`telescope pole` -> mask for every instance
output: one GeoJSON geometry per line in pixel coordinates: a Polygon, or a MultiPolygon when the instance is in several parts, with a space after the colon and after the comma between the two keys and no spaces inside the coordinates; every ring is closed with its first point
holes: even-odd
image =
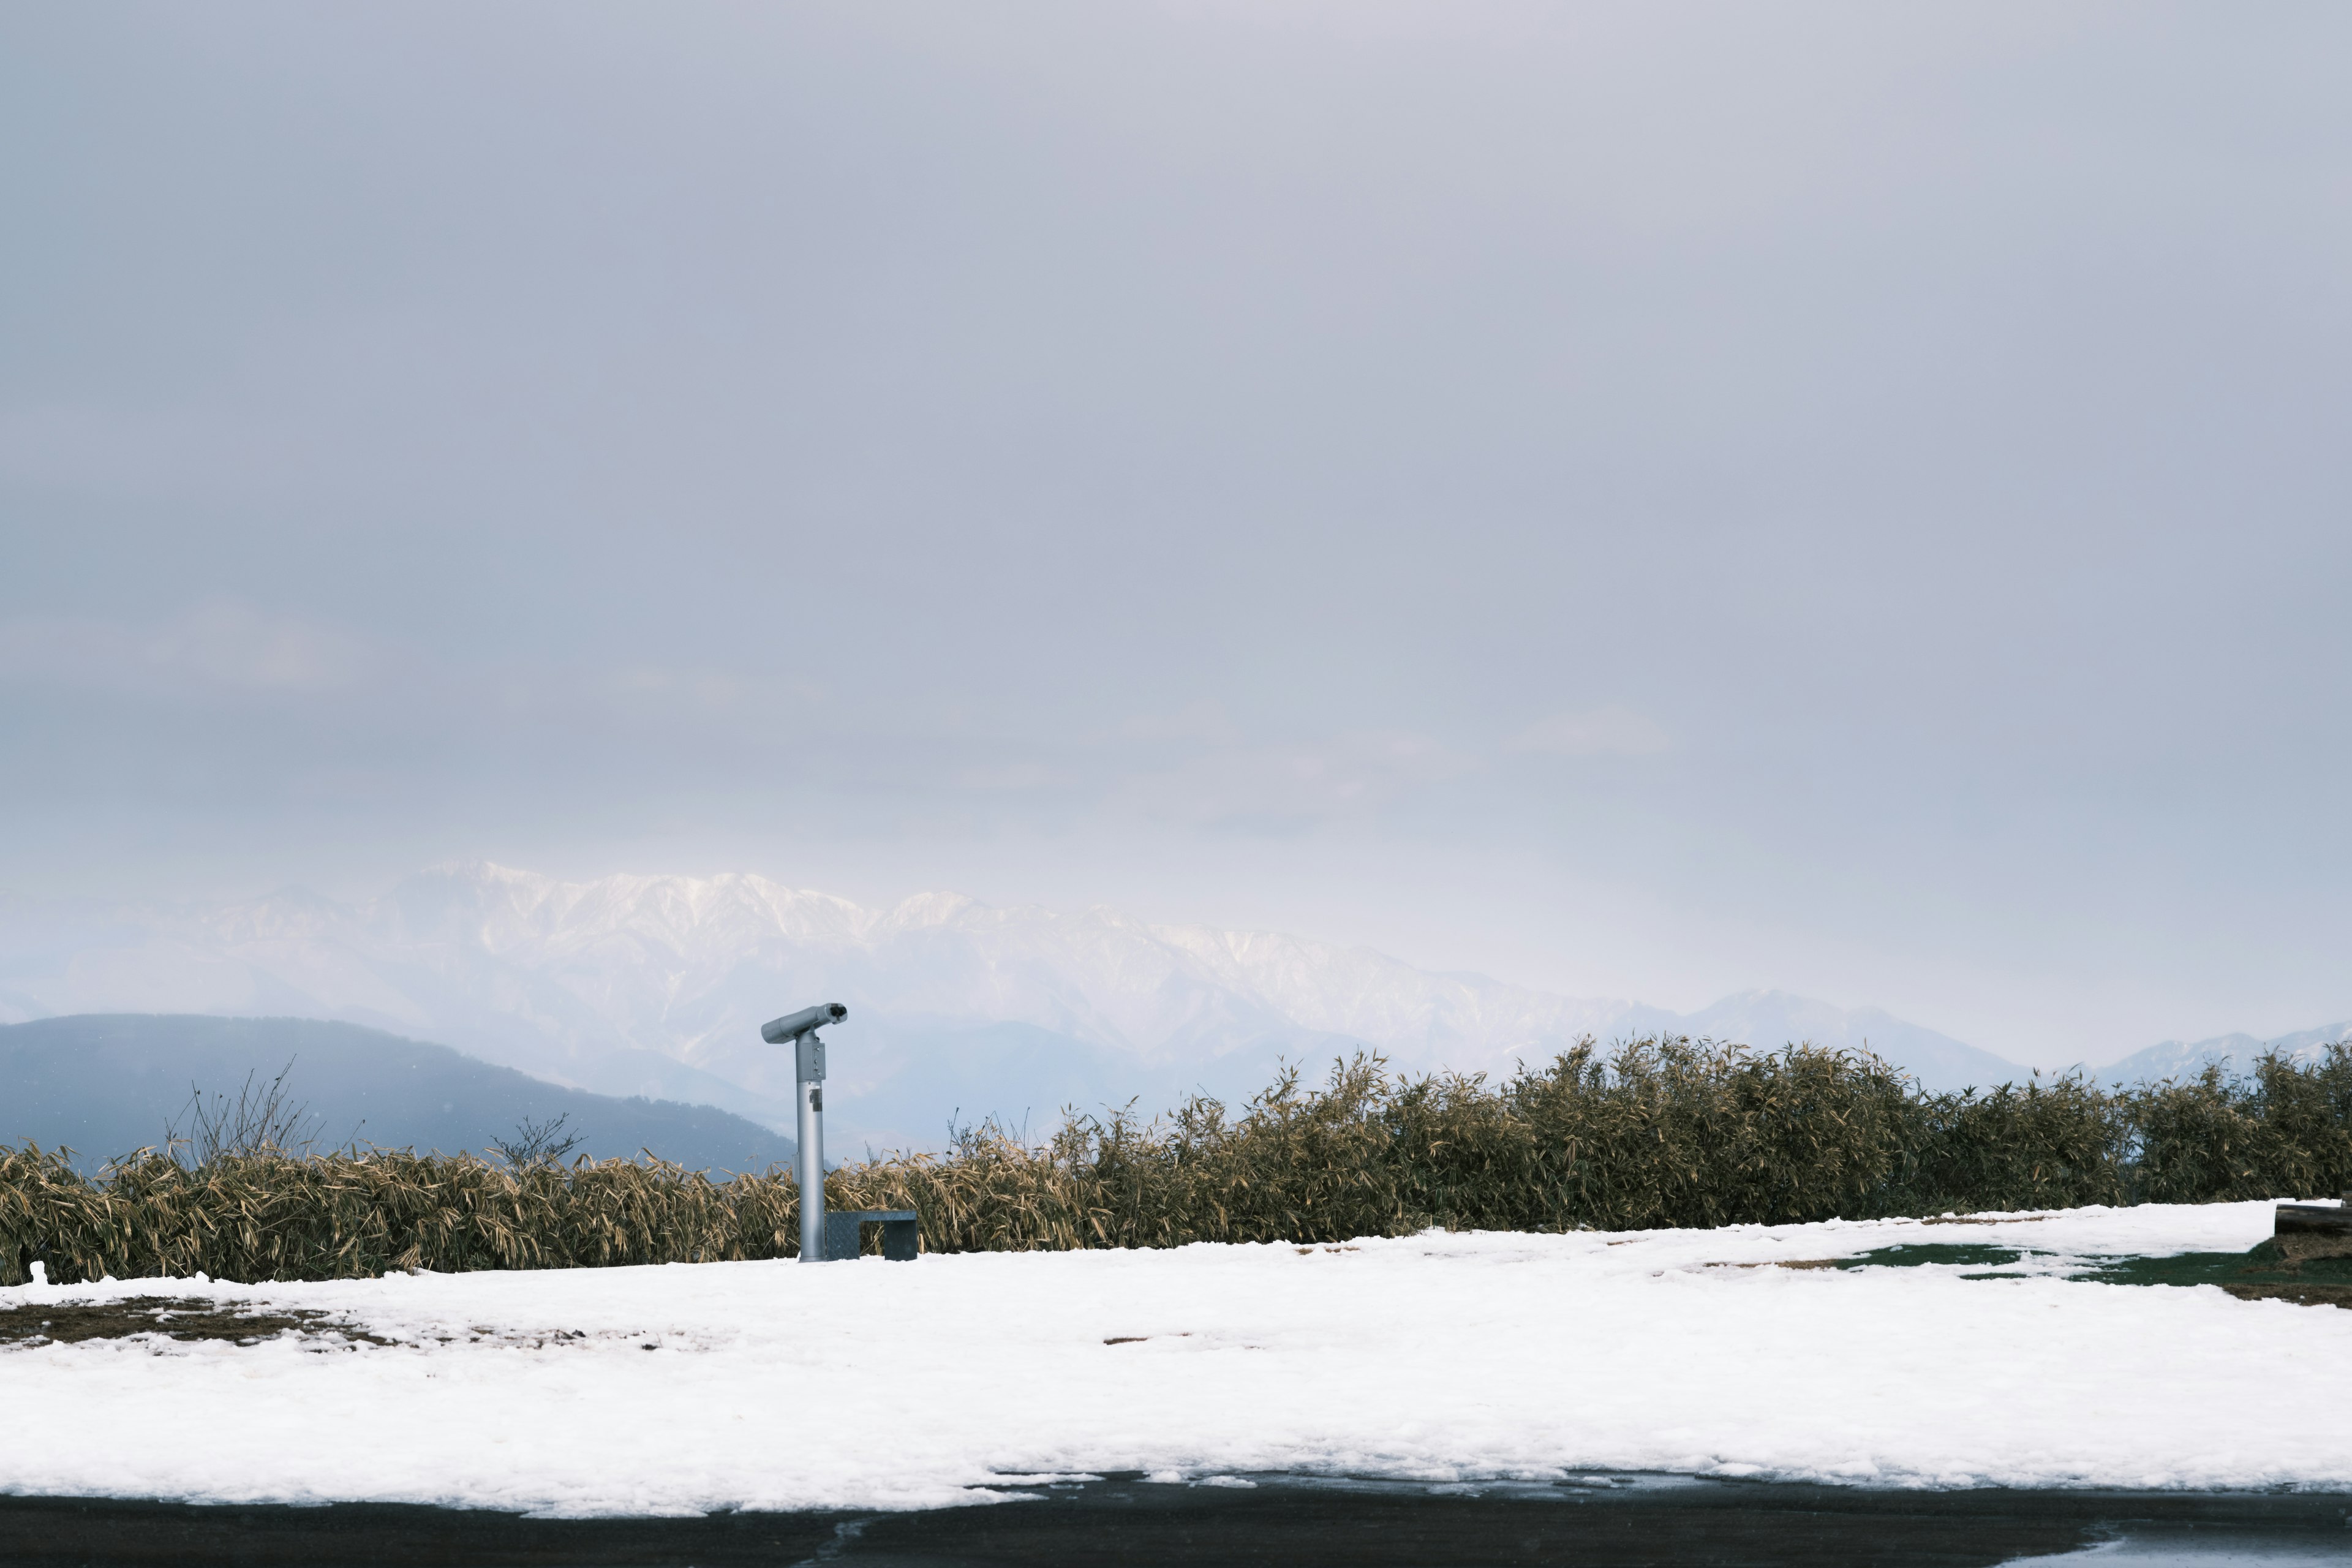
{"type": "Polygon", "coordinates": [[[796,1041],[798,1157],[798,1181],[800,1195],[800,1261],[824,1261],[824,1209],[822,1117],[823,1047],[813,1031],[796,1041]]]}

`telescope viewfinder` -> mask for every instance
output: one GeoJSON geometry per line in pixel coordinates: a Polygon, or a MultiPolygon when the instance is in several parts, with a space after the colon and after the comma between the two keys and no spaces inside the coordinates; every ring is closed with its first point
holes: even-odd
{"type": "Polygon", "coordinates": [[[762,1025],[761,1037],[769,1044],[782,1044],[796,1040],[815,1029],[839,1022],[846,1017],[847,1008],[837,1002],[813,1006],[762,1025]]]}

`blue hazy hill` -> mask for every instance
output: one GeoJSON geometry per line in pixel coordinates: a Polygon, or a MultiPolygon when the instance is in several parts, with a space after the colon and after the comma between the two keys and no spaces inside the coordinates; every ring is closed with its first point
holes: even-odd
{"type": "Polygon", "coordinates": [[[263,1085],[283,1070],[288,1100],[307,1106],[306,1131],[324,1149],[356,1142],[423,1150],[485,1152],[524,1122],[567,1118],[563,1131],[581,1139],[574,1153],[629,1158],[644,1151],[692,1168],[753,1172],[792,1161],[793,1141],[732,1113],[709,1106],[605,1096],[560,1086],[436,1046],[350,1024],[287,1018],[235,1018],[172,1015],[81,1015],[0,1026],[0,1142],[70,1147],[83,1167],[162,1141],[175,1117],[185,1131],[193,1090],[234,1099],[249,1079],[263,1085]]]}

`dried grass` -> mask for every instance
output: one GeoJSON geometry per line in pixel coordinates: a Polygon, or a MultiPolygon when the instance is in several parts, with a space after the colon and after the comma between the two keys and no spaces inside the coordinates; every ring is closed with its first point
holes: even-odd
{"type": "MultiPolygon", "coordinates": [[[[988,1124],[961,1131],[946,1152],[890,1154],[827,1175],[829,1207],[918,1210],[928,1251],[1175,1246],[1192,1241],[1322,1243],[1439,1226],[1526,1230],[1692,1226],[2147,1201],[2202,1202],[2352,1186],[2352,1048],[2338,1047],[2314,1067],[2269,1058],[2242,1080],[2219,1074],[2115,1092],[2074,1077],[1962,1095],[1924,1096],[1874,1057],[1800,1047],[1764,1055],[1699,1040],[1634,1040],[1605,1058],[1591,1041],[1496,1085],[1477,1077],[1394,1078],[1377,1058],[1357,1057],[1311,1088],[1292,1069],[1236,1113],[1196,1098],[1155,1121],[1072,1114],[1041,1144],[988,1124]]],[[[782,1170],[721,1182],[656,1160],[507,1163],[374,1149],[308,1156],[268,1146],[190,1163],[148,1150],[86,1180],[58,1152],[0,1150],[0,1282],[22,1282],[37,1258],[56,1280],[207,1275],[242,1280],[364,1277],[399,1268],[564,1268],[788,1257],[796,1250],[798,1192],[782,1170]]]]}

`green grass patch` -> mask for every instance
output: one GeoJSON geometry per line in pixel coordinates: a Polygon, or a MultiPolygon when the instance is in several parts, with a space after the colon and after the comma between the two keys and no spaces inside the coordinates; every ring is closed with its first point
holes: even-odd
{"type": "Polygon", "coordinates": [[[2068,1253],[1976,1245],[1897,1245],[1836,1262],[1839,1269],[1939,1266],[1975,1270],[1959,1277],[1976,1279],[2044,1277],[2131,1287],[2212,1285],[2250,1299],[2279,1298],[2309,1303],[2352,1306],[2352,1256],[2291,1256],[2274,1239],[2241,1253],[2188,1253],[2162,1256],[2084,1257],[2068,1253]],[[2041,1268],[2018,1267],[2039,1262],[2056,1266],[2041,1268]]]}
{"type": "Polygon", "coordinates": [[[2189,1253],[2161,1257],[2132,1257],[2099,1259],[2069,1276],[2077,1279],[2126,1286],[2169,1286],[2225,1285],[2231,1283],[2288,1283],[2292,1279],[2277,1278],[2245,1253],[2189,1253]]]}

